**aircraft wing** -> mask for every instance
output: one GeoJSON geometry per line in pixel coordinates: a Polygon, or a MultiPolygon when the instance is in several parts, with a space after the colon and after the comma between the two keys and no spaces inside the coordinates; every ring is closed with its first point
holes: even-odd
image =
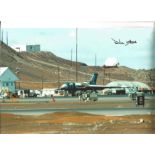
{"type": "Polygon", "coordinates": [[[91,90],[95,90],[93,91],[97,90],[101,90],[109,88],[109,89],[116,88],[127,88],[125,87],[115,86],[111,86],[97,85],[80,85],[82,86],[77,86],[73,88],[65,87],[59,89],[63,90],[76,91],[80,90],[82,91],[91,90]]]}
{"type": "Polygon", "coordinates": [[[110,88],[108,89],[117,88],[127,88],[125,87],[115,86],[111,86],[97,85],[90,85],[86,86],[76,87],[76,90],[100,90],[107,89],[110,88]]]}

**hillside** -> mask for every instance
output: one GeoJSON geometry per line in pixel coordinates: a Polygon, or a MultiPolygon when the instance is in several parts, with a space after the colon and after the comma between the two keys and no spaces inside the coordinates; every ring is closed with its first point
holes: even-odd
{"type": "MultiPolygon", "coordinates": [[[[35,88],[52,87],[56,87],[60,85],[66,81],[75,81],[76,77],[75,75],[76,75],[75,71],[76,63],[56,56],[54,53],[50,52],[43,52],[45,51],[32,53],[24,52],[17,52],[10,47],[3,43],[2,42],[0,49],[0,66],[7,66],[20,78],[20,82],[18,83],[17,81],[17,87],[24,88],[35,88]]],[[[90,79],[91,75],[96,70],[99,74],[98,80],[98,84],[105,84],[111,81],[118,80],[122,80],[139,81],[144,82],[150,85],[151,86],[153,86],[153,83],[155,75],[155,69],[151,70],[137,70],[121,66],[119,68],[107,69],[104,72],[103,67],[88,66],[84,63],[82,63],[78,62],[78,82],[87,81],[90,79]]]]}

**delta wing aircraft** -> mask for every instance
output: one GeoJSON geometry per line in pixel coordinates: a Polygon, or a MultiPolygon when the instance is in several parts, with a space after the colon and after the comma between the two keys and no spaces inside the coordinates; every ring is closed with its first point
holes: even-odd
{"type": "Polygon", "coordinates": [[[96,84],[97,79],[98,75],[98,73],[93,73],[91,78],[90,81],[81,83],[71,82],[67,82],[63,84],[60,88],[60,90],[62,90],[66,91],[73,96],[77,95],[76,94],[76,92],[80,92],[81,93],[89,90],[92,91],[102,90],[108,88],[121,88],[123,87],[113,86],[97,85],[96,84]]]}

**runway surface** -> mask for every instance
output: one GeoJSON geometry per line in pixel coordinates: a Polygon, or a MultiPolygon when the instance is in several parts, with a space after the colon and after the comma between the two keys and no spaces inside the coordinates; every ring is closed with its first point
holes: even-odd
{"type": "MultiPolygon", "coordinates": [[[[130,99],[127,95],[115,95],[111,96],[100,96],[98,97],[98,101],[111,101],[115,102],[127,100],[131,100],[130,99]]],[[[20,102],[25,102],[29,103],[34,102],[46,102],[51,100],[51,98],[49,97],[43,98],[39,97],[41,98],[37,97],[39,98],[22,98],[16,99],[20,102]]],[[[57,101],[64,102],[74,102],[79,101],[79,98],[77,97],[65,97],[61,96],[59,97],[55,97],[56,102],[57,101]]],[[[147,95],[146,97],[145,95],[145,100],[155,100],[155,95],[147,95]]],[[[5,99],[5,103],[10,102],[10,99],[5,99]]],[[[4,99],[0,99],[0,104],[3,100],[4,99]]]]}
{"type": "Polygon", "coordinates": [[[8,99],[4,101],[6,102],[0,104],[1,107],[0,110],[1,113],[7,113],[25,115],[38,115],[57,112],[80,112],[93,114],[104,115],[116,116],[131,115],[153,114],[155,114],[155,96],[146,96],[145,99],[145,107],[136,107],[135,104],[136,101],[132,101],[126,96],[106,96],[102,97],[99,97],[98,101],[96,102],[90,102],[86,103],[84,102],[80,102],[78,98],[76,97],[57,97],[55,98],[56,102],[54,103],[53,104],[50,98],[28,98],[20,99],[16,100],[19,102],[15,103],[10,103],[12,102],[8,99]]]}

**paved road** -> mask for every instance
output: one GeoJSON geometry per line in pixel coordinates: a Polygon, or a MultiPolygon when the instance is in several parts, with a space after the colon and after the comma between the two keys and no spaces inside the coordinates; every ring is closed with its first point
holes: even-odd
{"type": "Polygon", "coordinates": [[[55,105],[48,102],[52,99],[48,98],[30,98],[20,99],[18,100],[19,104],[11,103],[12,104],[7,104],[11,100],[6,100],[5,102],[6,104],[0,104],[1,107],[0,110],[1,113],[9,113],[27,115],[34,115],[50,113],[57,112],[82,112],[94,114],[109,115],[129,115],[150,114],[155,114],[155,96],[146,96],[145,100],[146,104],[144,108],[140,107],[136,108],[134,102],[130,100],[127,96],[107,96],[103,97],[99,97],[99,101],[91,103],[79,102],[78,98],[76,97],[58,97],[57,96],[56,101],[55,105]],[[49,104],[44,104],[47,103],[49,104]]]}
{"type": "MultiPolygon", "coordinates": [[[[123,95],[118,96],[119,95],[115,96],[102,96],[98,97],[98,101],[111,101],[116,102],[120,101],[129,100],[131,99],[127,96],[123,95]]],[[[17,99],[19,103],[20,102],[28,102],[26,103],[31,102],[29,103],[34,102],[47,102],[51,100],[52,99],[48,97],[46,98],[21,98],[17,99]]],[[[55,97],[56,102],[57,101],[64,102],[74,102],[79,101],[78,97],[64,97],[60,96],[62,97],[55,97]]],[[[155,95],[151,96],[146,96],[145,99],[148,100],[155,100],[155,95]]],[[[9,99],[5,99],[5,101],[4,99],[5,103],[10,102],[12,101],[9,99]]],[[[4,100],[0,99],[0,103],[4,102],[2,101],[4,100]]]]}

